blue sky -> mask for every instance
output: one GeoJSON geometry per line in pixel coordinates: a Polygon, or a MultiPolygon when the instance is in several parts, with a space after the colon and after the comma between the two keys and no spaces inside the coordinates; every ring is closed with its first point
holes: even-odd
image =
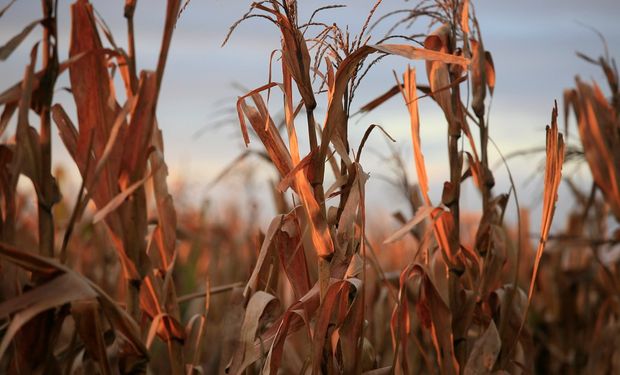
{"type": "MultiPolygon", "coordinates": [[[[219,47],[229,27],[247,9],[251,1],[233,0],[192,0],[177,25],[163,84],[158,116],[165,137],[166,153],[172,180],[184,182],[188,189],[198,195],[226,196],[230,187],[207,191],[204,186],[243,149],[238,124],[234,121],[220,123],[234,107],[235,97],[241,93],[235,84],[241,84],[250,89],[266,83],[270,51],[278,47],[279,35],[273,26],[257,19],[241,24],[226,47],[219,47]]],[[[585,79],[603,80],[596,68],[575,57],[575,50],[597,57],[603,50],[598,36],[581,24],[594,25],[606,37],[612,56],[620,56],[620,29],[617,20],[620,15],[620,2],[616,0],[473,1],[480,23],[486,48],[493,54],[497,75],[496,89],[492,104],[490,133],[504,152],[544,145],[544,133],[554,99],[561,100],[563,90],[571,86],[577,73],[585,79]]],[[[447,175],[443,117],[430,101],[421,101],[422,142],[436,198],[440,195],[439,187],[447,175]]],[[[165,5],[163,0],[138,1],[136,21],[138,64],[140,69],[154,69],[158,55],[165,5]]],[[[379,110],[351,122],[352,144],[356,147],[367,126],[373,123],[381,124],[398,141],[397,146],[410,163],[411,155],[407,113],[398,96],[379,110]]],[[[402,71],[407,62],[397,58],[387,58],[360,87],[355,108],[394,84],[392,70],[402,71]]],[[[27,24],[39,17],[39,1],[20,0],[0,20],[0,43],[4,43],[27,24]]],[[[368,187],[371,203],[396,207],[402,203],[393,189],[373,176],[386,173],[384,163],[371,151],[365,154],[366,171],[372,173],[368,187]]],[[[323,12],[321,20],[349,26],[353,34],[358,31],[374,1],[358,0],[340,0],[347,8],[323,12]]],[[[8,87],[21,77],[31,45],[41,37],[36,28],[32,35],[2,66],[0,88],[8,87]]],[[[119,45],[125,45],[124,1],[118,0],[91,1],[113,31],[119,45]]],[[[60,0],[61,55],[67,57],[69,28],[69,1],[60,0]]],[[[539,159],[532,157],[510,161],[518,182],[528,180],[539,159]]],[[[532,206],[540,192],[536,179],[518,186],[532,206]]],[[[376,14],[408,7],[413,3],[399,0],[384,0],[376,14]]],[[[307,17],[313,9],[330,2],[313,0],[300,1],[301,18],[307,17]]],[[[386,154],[385,141],[377,134],[370,139],[368,149],[386,154]]],[[[257,172],[256,183],[264,187],[263,178],[270,173],[255,163],[250,167],[257,172]]],[[[497,173],[498,193],[507,189],[507,177],[500,169],[497,173]]],[[[55,162],[64,164],[69,160],[61,147],[57,147],[55,162]]],[[[59,90],[57,100],[71,110],[69,95],[59,90]]],[[[423,65],[413,64],[420,67],[419,79],[424,80],[423,65]]],[[[66,76],[57,87],[67,85],[66,76]]],[[[492,160],[498,160],[497,155],[491,151],[492,160]]],[[[241,180],[231,185],[240,188],[241,180]]]]}

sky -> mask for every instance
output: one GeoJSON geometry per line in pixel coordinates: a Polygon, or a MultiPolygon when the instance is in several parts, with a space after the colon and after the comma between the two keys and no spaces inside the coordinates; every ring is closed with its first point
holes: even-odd
{"type": "MultiPolygon", "coordinates": [[[[234,110],[236,96],[267,82],[270,52],[279,47],[279,35],[274,26],[260,19],[250,20],[240,25],[226,46],[220,47],[230,25],[248,9],[250,0],[192,0],[181,16],[176,28],[164,78],[157,116],[163,131],[171,182],[186,189],[193,198],[232,199],[239,190],[265,191],[265,178],[273,175],[271,171],[258,161],[247,162],[244,170],[253,172],[253,180],[234,178],[213,188],[210,183],[244,148],[234,110]]],[[[597,58],[604,50],[600,39],[587,25],[595,27],[605,36],[612,57],[620,54],[620,28],[617,22],[620,11],[620,0],[527,0],[513,1],[481,0],[472,2],[479,21],[486,49],[493,54],[497,78],[490,114],[490,135],[504,153],[544,146],[545,127],[549,122],[554,99],[561,106],[562,91],[573,85],[576,73],[586,80],[603,81],[603,75],[593,66],[575,57],[576,50],[597,58]]],[[[420,101],[422,142],[431,181],[431,195],[438,201],[441,185],[448,176],[445,146],[445,121],[436,106],[429,99],[420,101]]],[[[407,113],[400,97],[396,97],[374,113],[353,118],[350,125],[352,144],[355,148],[369,124],[380,124],[397,140],[395,146],[406,160],[410,175],[414,176],[407,113]]],[[[140,0],[135,19],[138,69],[154,69],[159,51],[165,8],[164,0],[140,0]]],[[[382,181],[382,176],[390,176],[384,157],[388,156],[385,139],[376,133],[369,141],[362,163],[371,176],[368,185],[369,206],[383,206],[390,210],[402,209],[403,202],[394,188],[382,181]]],[[[394,84],[393,70],[401,73],[409,62],[420,70],[418,77],[424,80],[423,65],[390,56],[370,73],[359,89],[353,108],[357,108],[394,84]]],[[[541,159],[538,155],[509,160],[523,204],[534,208],[542,193],[540,173],[535,175],[541,159]]],[[[0,20],[0,44],[4,43],[41,14],[38,1],[18,0],[0,20]]],[[[318,19],[342,26],[348,25],[352,34],[358,33],[374,1],[370,0],[340,0],[347,7],[324,12],[318,19]]],[[[0,89],[9,87],[20,79],[31,47],[40,37],[40,30],[36,29],[9,59],[1,63],[0,89]]],[[[118,45],[126,45],[123,0],[94,0],[93,4],[113,32],[118,45]]],[[[67,58],[69,41],[69,0],[59,0],[59,26],[61,58],[67,58]]],[[[414,1],[384,0],[377,10],[377,15],[413,6],[414,1]]],[[[58,82],[56,100],[73,113],[70,95],[60,89],[69,83],[66,75],[58,82]]],[[[307,19],[312,10],[330,2],[314,0],[299,1],[301,19],[307,19]]],[[[497,194],[508,190],[508,178],[502,166],[496,168],[497,194]]],[[[67,166],[70,160],[56,136],[54,163],[67,166]]],[[[587,181],[587,171],[571,167],[570,172],[587,181]]],[[[489,151],[493,166],[501,159],[495,151],[489,151]]],[[[384,28],[373,29],[374,40],[383,36],[384,28]]],[[[319,103],[317,120],[321,121],[324,104],[319,103]]],[[[280,101],[273,99],[270,106],[275,110],[280,101]]],[[[76,177],[77,172],[69,166],[68,173],[76,177]]],[[[420,30],[427,32],[426,25],[419,24],[420,30]]],[[[465,191],[475,200],[475,193],[465,191]]],[[[250,147],[259,147],[255,140],[250,147]]]]}

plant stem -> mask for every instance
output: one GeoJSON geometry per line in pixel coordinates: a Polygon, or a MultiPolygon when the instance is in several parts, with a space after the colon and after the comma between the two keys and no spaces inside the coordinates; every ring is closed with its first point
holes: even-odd
{"type": "MultiPolygon", "coordinates": [[[[450,174],[450,200],[446,203],[452,216],[454,225],[453,229],[455,233],[450,238],[450,250],[457,254],[460,252],[460,209],[459,205],[460,193],[460,182],[462,166],[459,149],[459,140],[461,136],[461,127],[462,115],[459,86],[455,85],[451,91],[451,106],[452,114],[448,128],[448,147],[450,174]]],[[[458,265],[452,266],[456,269],[450,269],[448,273],[449,297],[450,307],[452,314],[452,320],[453,340],[456,360],[461,367],[465,364],[466,358],[466,348],[463,338],[466,332],[457,332],[458,324],[460,316],[456,314],[459,310],[460,275],[463,271],[463,266],[457,258],[458,265]]],[[[453,19],[451,23],[451,33],[449,51],[451,54],[456,50],[457,5],[453,10],[453,19]]],[[[450,80],[453,82],[459,78],[450,72],[450,80]]]]}
{"type": "Polygon", "coordinates": [[[54,10],[57,4],[51,0],[42,0],[42,9],[44,17],[44,23],[42,49],[42,67],[45,72],[40,86],[45,89],[40,90],[41,95],[37,104],[40,121],[41,174],[40,184],[41,195],[38,199],[38,207],[39,251],[41,255],[52,257],[54,253],[54,223],[52,209],[55,198],[55,182],[51,174],[51,120],[50,109],[53,96],[53,90],[57,75],[58,67],[57,53],[56,16],[54,10]]]}

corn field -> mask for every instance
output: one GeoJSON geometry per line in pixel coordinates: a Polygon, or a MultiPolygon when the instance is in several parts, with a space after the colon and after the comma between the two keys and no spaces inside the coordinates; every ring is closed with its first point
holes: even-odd
{"type": "MultiPolygon", "coordinates": [[[[228,106],[236,112],[231,124],[248,148],[239,150],[239,156],[213,183],[226,184],[226,175],[245,159],[257,158],[269,164],[271,194],[256,199],[271,200],[275,209],[264,224],[256,207],[242,202],[221,216],[174,191],[169,181],[165,148],[167,129],[157,118],[165,71],[178,68],[167,63],[176,25],[193,3],[169,0],[162,10],[134,0],[117,3],[127,28],[110,29],[89,1],[44,0],[31,4],[33,20],[17,35],[0,37],[1,62],[19,48],[29,48],[30,55],[14,85],[0,90],[0,373],[13,374],[577,374],[620,374],[620,86],[616,63],[606,50],[602,57],[578,56],[602,71],[606,83],[575,77],[574,86],[548,99],[549,120],[544,138],[531,141],[543,144],[542,197],[536,213],[521,207],[509,162],[493,139],[489,112],[497,78],[491,50],[486,50],[474,5],[471,0],[426,0],[402,2],[403,12],[382,15],[381,0],[368,1],[368,14],[358,31],[335,22],[336,3],[314,9],[312,1],[268,0],[253,2],[228,31],[222,45],[234,43],[248,23],[268,23],[281,44],[270,56],[268,76],[258,77],[228,106]],[[368,207],[367,187],[375,177],[365,169],[366,143],[370,137],[384,137],[394,172],[392,182],[406,198],[408,206],[382,221],[368,207]],[[376,110],[390,100],[400,101],[408,123],[413,160],[405,160],[389,146],[395,139],[379,124],[366,124],[360,141],[350,135],[355,115],[376,110]],[[421,101],[430,102],[441,115],[445,145],[442,191],[432,192],[420,129],[428,125],[418,108],[421,101]],[[161,12],[164,16],[156,66],[138,65],[134,18],[137,12],[161,12]],[[372,89],[375,99],[362,104],[352,101],[370,69],[385,71],[392,81],[372,89]],[[53,167],[53,149],[65,148],[80,174],[77,182],[53,167]],[[577,183],[563,167],[570,162],[584,165],[591,177],[589,186],[577,183]],[[59,54],[59,22],[70,23],[68,57],[59,54]],[[69,79],[70,108],[57,101],[59,78],[69,79]],[[496,161],[507,171],[509,190],[503,191],[496,186],[496,161]],[[466,185],[481,201],[477,211],[463,208],[466,185]],[[387,55],[411,64],[399,71],[383,60],[387,55]],[[561,184],[571,192],[571,200],[557,201],[561,184]],[[372,35],[376,25],[388,25],[389,35],[372,35]],[[70,7],[70,19],[58,19],[59,7],[70,7]],[[23,41],[39,32],[38,42],[28,47],[23,41]],[[416,35],[409,26],[423,26],[428,32],[416,35]],[[560,204],[568,215],[553,218],[560,204]],[[52,146],[53,133],[59,134],[62,144],[52,146]],[[21,187],[26,179],[33,189],[21,187]]],[[[13,4],[12,0],[0,10],[0,23],[13,4]]]]}

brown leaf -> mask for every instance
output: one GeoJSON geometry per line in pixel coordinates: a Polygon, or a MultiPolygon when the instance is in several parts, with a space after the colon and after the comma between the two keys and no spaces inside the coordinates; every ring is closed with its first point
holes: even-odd
{"type": "Polygon", "coordinates": [[[313,348],[312,358],[313,374],[318,374],[322,362],[322,357],[324,345],[327,339],[328,328],[334,308],[337,306],[336,301],[342,296],[347,297],[351,287],[356,288],[359,293],[360,285],[352,281],[356,279],[351,279],[349,280],[340,280],[330,285],[325,295],[321,301],[321,304],[317,313],[316,322],[314,327],[313,348]]]}
{"type": "MultiPolygon", "coordinates": [[[[268,154],[274,165],[282,176],[286,176],[293,167],[291,157],[277,129],[270,118],[264,118],[257,109],[246,104],[244,99],[240,99],[238,104],[243,114],[247,117],[256,133],[265,147],[268,154]],[[265,124],[268,124],[268,129],[265,131],[265,124]]],[[[251,98],[257,103],[262,103],[262,98],[256,94],[251,98]]]]}
{"type": "Polygon", "coordinates": [[[13,174],[14,178],[17,178],[20,172],[29,177],[38,193],[41,194],[41,149],[39,143],[39,138],[36,130],[29,125],[29,114],[33,92],[32,86],[38,46],[34,46],[31,52],[30,59],[30,63],[25,70],[25,75],[22,84],[21,98],[19,102],[16,135],[16,153],[13,174]]]}
{"type": "Polygon", "coordinates": [[[376,98],[366,104],[360,108],[360,112],[369,112],[378,107],[399,93],[401,89],[399,85],[395,85],[389,89],[385,92],[376,98]]]}
{"type": "MultiPolygon", "coordinates": [[[[111,130],[109,138],[106,143],[102,153],[98,158],[94,171],[89,177],[88,186],[90,191],[93,186],[93,183],[98,180],[100,174],[103,170],[111,155],[119,153],[114,149],[118,149],[118,144],[117,139],[125,139],[126,116],[132,109],[135,103],[135,97],[128,99],[128,100],[118,114],[111,130]]],[[[112,164],[118,164],[118,160],[114,160],[112,164]]],[[[75,129],[71,124],[71,129],[75,129]]]]}
{"type": "Polygon", "coordinates": [[[11,102],[6,104],[4,108],[0,117],[0,138],[8,125],[9,122],[14,113],[17,108],[17,103],[13,102],[11,102]]]}
{"type": "MultiPolygon", "coordinates": [[[[5,104],[15,102],[19,99],[22,94],[21,90],[23,83],[20,81],[9,88],[0,94],[0,104],[5,104]]],[[[111,51],[103,49],[96,51],[92,50],[75,55],[59,64],[58,71],[58,76],[73,64],[83,58],[96,52],[103,52],[107,53],[111,51]]],[[[32,86],[33,92],[37,90],[40,82],[46,72],[44,69],[34,74],[32,86]]]]}
{"type": "MultiPolygon", "coordinates": [[[[128,339],[133,348],[135,353],[143,357],[147,357],[147,351],[140,337],[138,326],[125,311],[121,309],[113,299],[98,286],[94,283],[52,259],[35,254],[20,251],[10,246],[0,242],[0,257],[25,269],[35,273],[40,276],[49,276],[69,274],[68,279],[62,279],[78,288],[72,292],[87,294],[85,298],[89,298],[90,293],[83,284],[86,283],[96,294],[107,317],[113,326],[128,339]]],[[[64,292],[60,291],[58,298],[66,298],[65,294],[72,291],[64,292]]],[[[14,307],[14,300],[8,300],[12,304],[4,306],[14,307]]],[[[27,299],[21,302],[31,303],[27,299]]],[[[58,280],[58,276],[51,280],[58,280]]],[[[78,299],[84,299],[80,297],[78,299]]]]}
{"type": "MultiPolygon", "coordinates": [[[[245,120],[243,107],[242,102],[243,104],[245,98],[250,97],[263,91],[268,90],[273,87],[277,85],[274,81],[250,91],[237,99],[236,107],[239,121],[243,137],[246,147],[249,145],[250,141],[245,120]]],[[[265,131],[269,130],[269,122],[265,122],[265,131]]],[[[260,138],[260,132],[259,135],[260,138]]]]}
{"type": "Polygon", "coordinates": [[[342,354],[342,361],[344,373],[359,373],[367,369],[363,365],[375,366],[375,358],[371,358],[371,363],[363,363],[362,352],[363,344],[368,341],[364,337],[363,333],[364,319],[364,290],[361,288],[355,292],[355,298],[351,303],[341,328],[339,329],[340,343],[342,354]]]}
{"type": "Polygon", "coordinates": [[[296,216],[296,212],[292,212],[284,217],[284,221],[278,231],[274,240],[282,266],[291,284],[295,296],[298,300],[312,288],[305,252],[301,238],[301,228],[296,216]]]}
{"type": "Polygon", "coordinates": [[[485,374],[490,374],[496,361],[496,360],[501,348],[501,340],[499,336],[499,333],[493,320],[491,320],[484,334],[476,340],[468,359],[467,363],[464,369],[464,375],[485,374]]]}
{"type": "Polygon", "coordinates": [[[297,173],[301,171],[306,169],[311,163],[312,159],[316,154],[317,149],[313,150],[301,160],[295,166],[287,175],[282,178],[276,187],[278,191],[283,193],[294,183],[297,173]]]}
{"type": "Polygon", "coordinates": [[[433,227],[436,239],[445,261],[449,268],[453,268],[460,262],[457,258],[460,249],[456,249],[451,245],[455,243],[459,244],[458,239],[454,238],[456,235],[454,219],[452,215],[440,208],[436,208],[431,212],[431,217],[434,221],[434,225],[433,227]]]}
{"type": "Polygon", "coordinates": [[[541,260],[551,226],[555,210],[555,205],[558,197],[557,192],[562,176],[562,169],[564,158],[564,149],[565,147],[562,135],[559,133],[557,123],[557,102],[552,111],[551,126],[547,126],[546,131],[546,158],[544,182],[544,190],[540,237],[537,249],[528,293],[528,297],[524,315],[519,332],[523,329],[534,292],[534,288],[541,260]]]}
{"type": "MultiPolygon", "coordinates": [[[[89,137],[93,137],[93,148],[95,155],[101,155],[109,138],[115,120],[120,109],[114,98],[111,90],[112,84],[107,69],[107,60],[102,49],[102,45],[98,34],[91,4],[83,1],[78,1],[71,6],[72,19],[70,52],[70,56],[74,57],[92,51],[72,64],[69,69],[72,92],[76,105],[79,129],[76,153],[78,166],[84,166],[89,146],[89,137]]],[[[111,199],[115,192],[116,179],[119,166],[110,165],[99,180],[97,186],[97,193],[92,196],[98,204],[111,199]]]]}
{"type": "Polygon", "coordinates": [[[471,105],[475,113],[479,118],[484,116],[485,107],[484,102],[486,95],[487,86],[486,67],[486,56],[482,42],[472,39],[470,40],[472,51],[472,63],[470,67],[471,71],[472,83],[473,99],[471,105]]]}
{"type": "Polygon", "coordinates": [[[253,294],[248,303],[241,328],[239,342],[231,363],[228,373],[235,374],[242,374],[247,367],[254,362],[256,357],[258,348],[254,345],[256,338],[261,332],[261,319],[266,312],[269,305],[276,301],[274,296],[265,292],[258,291],[253,294]]]}
{"type": "Polygon", "coordinates": [[[283,223],[284,215],[277,215],[271,222],[268,229],[260,249],[258,259],[246,286],[243,293],[246,298],[258,291],[258,287],[259,275],[267,258],[270,249],[277,233],[280,229],[283,223]]]}
{"type": "Polygon", "coordinates": [[[177,220],[173,199],[169,192],[166,180],[168,175],[168,168],[165,162],[164,157],[163,138],[161,130],[156,126],[152,138],[152,143],[156,150],[150,154],[150,164],[153,171],[153,188],[156,201],[158,216],[158,229],[156,233],[164,262],[163,267],[168,268],[175,251],[176,242],[177,220]]]}
{"type": "MultiPolygon", "coordinates": [[[[308,330],[308,340],[311,340],[309,320],[320,306],[320,287],[318,282],[305,295],[290,306],[287,310],[255,343],[255,347],[270,347],[268,355],[264,365],[263,372],[267,374],[277,374],[281,361],[285,342],[287,337],[305,326],[308,330]]],[[[329,285],[340,282],[332,278],[329,285]]]]}
{"type": "Polygon", "coordinates": [[[144,183],[151,177],[151,173],[140,180],[132,184],[110,200],[106,205],[97,211],[93,217],[93,223],[95,224],[100,221],[104,219],[109,213],[117,209],[124,203],[126,199],[144,185],[144,183]]]}
{"type": "MultiPolygon", "coordinates": [[[[453,123],[454,114],[451,104],[450,91],[444,90],[439,92],[439,88],[446,87],[450,84],[450,75],[449,68],[446,61],[438,60],[430,60],[426,62],[426,71],[431,91],[436,93],[432,95],[441,108],[449,124],[453,123]]],[[[450,31],[449,25],[444,24],[432,32],[425,40],[424,45],[426,49],[444,55],[453,56],[447,53],[450,45],[449,39],[450,31]]]]}
{"type": "Polygon", "coordinates": [[[494,64],[492,57],[491,52],[485,50],[485,65],[486,81],[490,94],[493,95],[496,79],[496,74],[494,64]]]}
{"type": "Polygon", "coordinates": [[[577,88],[572,95],[571,104],[577,117],[579,134],[583,146],[585,157],[591,170],[592,176],[597,185],[602,191],[616,219],[620,221],[620,151],[620,137],[618,133],[620,122],[614,109],[607,101],[597,84],[589,85],[577,79],[577,88]]]}
{"type": "Polygon", "coordinates": [[[77,153],[78,133],[73,123],[65,111],[61,104],[56,104],[51,108],[52,117],[58,128],[60,137],[69,153],[74,160],[77,161],[77,153]]]}
{"type": "MultiPolygon", "coordinates": [[[[402,56],[411,59],[415,59],[465,65],[469,64],[469,59],[426,48],[419,48],[408,45],[388,44],[381,44],[379,45],[365,45],[356,50],[346,57],[340,64],[336,73],[333,84],[329,84],[329,101],[328,110],[323,131],[321,147],[321,160],[325,160],[327,153],[327,143],[333,142],[334,130],[337,124],[346,124],[344,120],[344,110],[342,100],[348,82],[360,62],[370,54],[378,51],[402,56]]],[[[337,147],[336,148],[342,158],[347,158],[347,152],[337,147]]],[[[436,88],[446,86],[450,83],[446,81],[446,84],[437,86],[436,88]]]]}
{"type": "Polygon", "coordinates": [[[398,44],[380,44],[378,45],[371,45],[369,46],[379,51],[404,57],[414,60],[422,60],[434,62],[440,62],[446,64],[456,64],[465,67],[470,64],[470,60],[465,57],[447,53],[443,48],[437,49],[427,47],[423,48],[415,47],[410,45],[398,44]]]}
{"type": "Polygon", "coordinates": [[[17,0],[11,0],[1,9],[0,10],[0,17],[2,17],[10,8],[17,0]]]}
{"type": "Polygon", "coordinates": [[[392,366],[386,366],[388,367],[384,367],[368,371],[364,372],[363,375],[388,375],[393,373],[394,372],[392,366]]]}
{"type": "Polygon", "coordinates": [[[83,278],[79,277],[74,273],[66,273],[56,277],[49,281],[21,295],[4,302],[0,306],[0,317],[13,316],[0,345],[0,357],[3,356],[11,341],[20,328],[38,314],[51,308],[58,307],[76,300],[92,298],[96,297],[97,293],[85,282],[83,278]]]}
{"type": "MultiPolygon", "coordinates": [[[[155,73],[151,72],[142,72],[140,79],[138,91],[136,95],[136,103],[131,114],[131,122],[124,136],[123,152],[121,166],[121,173],[119,180],[121,189],[142,178],[150,152],[148,151],[151,144],[152,136],[155,120],[155,99],[157,94],[156,87],[157,82],[155,73]]],[[[112,134],[114,128],[110,127],[110,134],[112,134]]]]}
{"type": "MultiPolygon", "coordinates": [[[[424,327],[429,331],[436,354],[440,372],[444,374],[457,374],[459,370],[459,365],[455,357],[452,328],[452,313],[449,307],[443,299],[432,281],[426,268],[420,264],[411,264],[401,272],[399,280],[400,286],[400,294],[398,309],[393,317],[398,320],[399,332],[399,340],[402,352],[407,354],[407,338],[411,330],[411,325],[408,307],[408,298],[405,292],[408,280],[417,280],[420,287],[416,304],[418,316],[424,327]]],[[[400,360],[405,372],[408,372],[408,360],[406,354],[401,354],[400,360]]]]}
{"type": "Polygon", "coordinates": [[[464,0],[462,3],[461,7],[461,11],[460,24],[462,31],[466,33],[470,33],[469,22],[469,0],[464,0]]]}
{"type": "Polygon", "coordinates": [[[167,1],[165,22],[163,28],[163,34],[156,72],[157,80],[156,97],[160,90],[162,79],[173,34],[179,14],[181,4],[181,0],[169,0],[167,1]]]}
{"type": "Polygon", "coordinates": [[[339,219],[338,226],[338,238],[341,243],[347,243],[351,241],[355,241],[355,228],[356,224],[362,227],[358,215],[361,215],[361,207],[364,194],[364,186],[369,177],[369,175],[364,172],[360,164],[354,163],[351,170],[350,177],[352,180],[350,190],[339,219]]]}
{"type": "Polygon", "coordinates": [[[42,22],[42,20],[36,20],[26,26],[20,33],[16,35],[12,38],[4,45],[0,47],[0,61],[5,61],[12,53],[38,24],[42,22]]]}
{"type": "Polygon", "coordinates": [[[429,216],[434,209],[434,207],[428,206],[423,206],[418,208],[413,218],[406,223],[399,229],[383,241],[384,244],[389,244],[398,240],[404,236],[408,233],[417,225],[429,216]]]}
{"type": "MultiPolygon", "coordinates": [[[[310,78],[310,57],[304,36],[297,26],[294,20],[289,19],[290,13],[282,14],[277,7],[270,9],[264,6],[260,3],[254,3],[254,7],[275,15],[277,20],[277,24],[280,29],[282,37],[282,55],[284,64],[288,68],[298,87],[303,100],[308,109],[313,110],[316,106],[316,104],[310,78]]],[[[287,7],[292,6],[287,3],[287,7]]]]}
{"type": "Polygon", "coordinates": [[[416,75],[415,69],[408,68],[404,77],[404,85],[402,89],[402,93],[406,103],[410,118],[410,126],[416,171],[418,179],[418,184],[423,197],[427,206],[432,206],[428,193],[428,180],[424,158],[421,148],[420,126],[418,109],[416,85],[416,75]]]}
{"type": "Polygon", "coordinates": [[[98,301],[94,299],[89,300],[77,300],[71,303],[71,312],[76,324],[76,328],[87,350],[99,364],[102,373],[106,375],[113,373],[108,358],[105,341],[103,336],[105,327],[102,318],[98,301]]]}

